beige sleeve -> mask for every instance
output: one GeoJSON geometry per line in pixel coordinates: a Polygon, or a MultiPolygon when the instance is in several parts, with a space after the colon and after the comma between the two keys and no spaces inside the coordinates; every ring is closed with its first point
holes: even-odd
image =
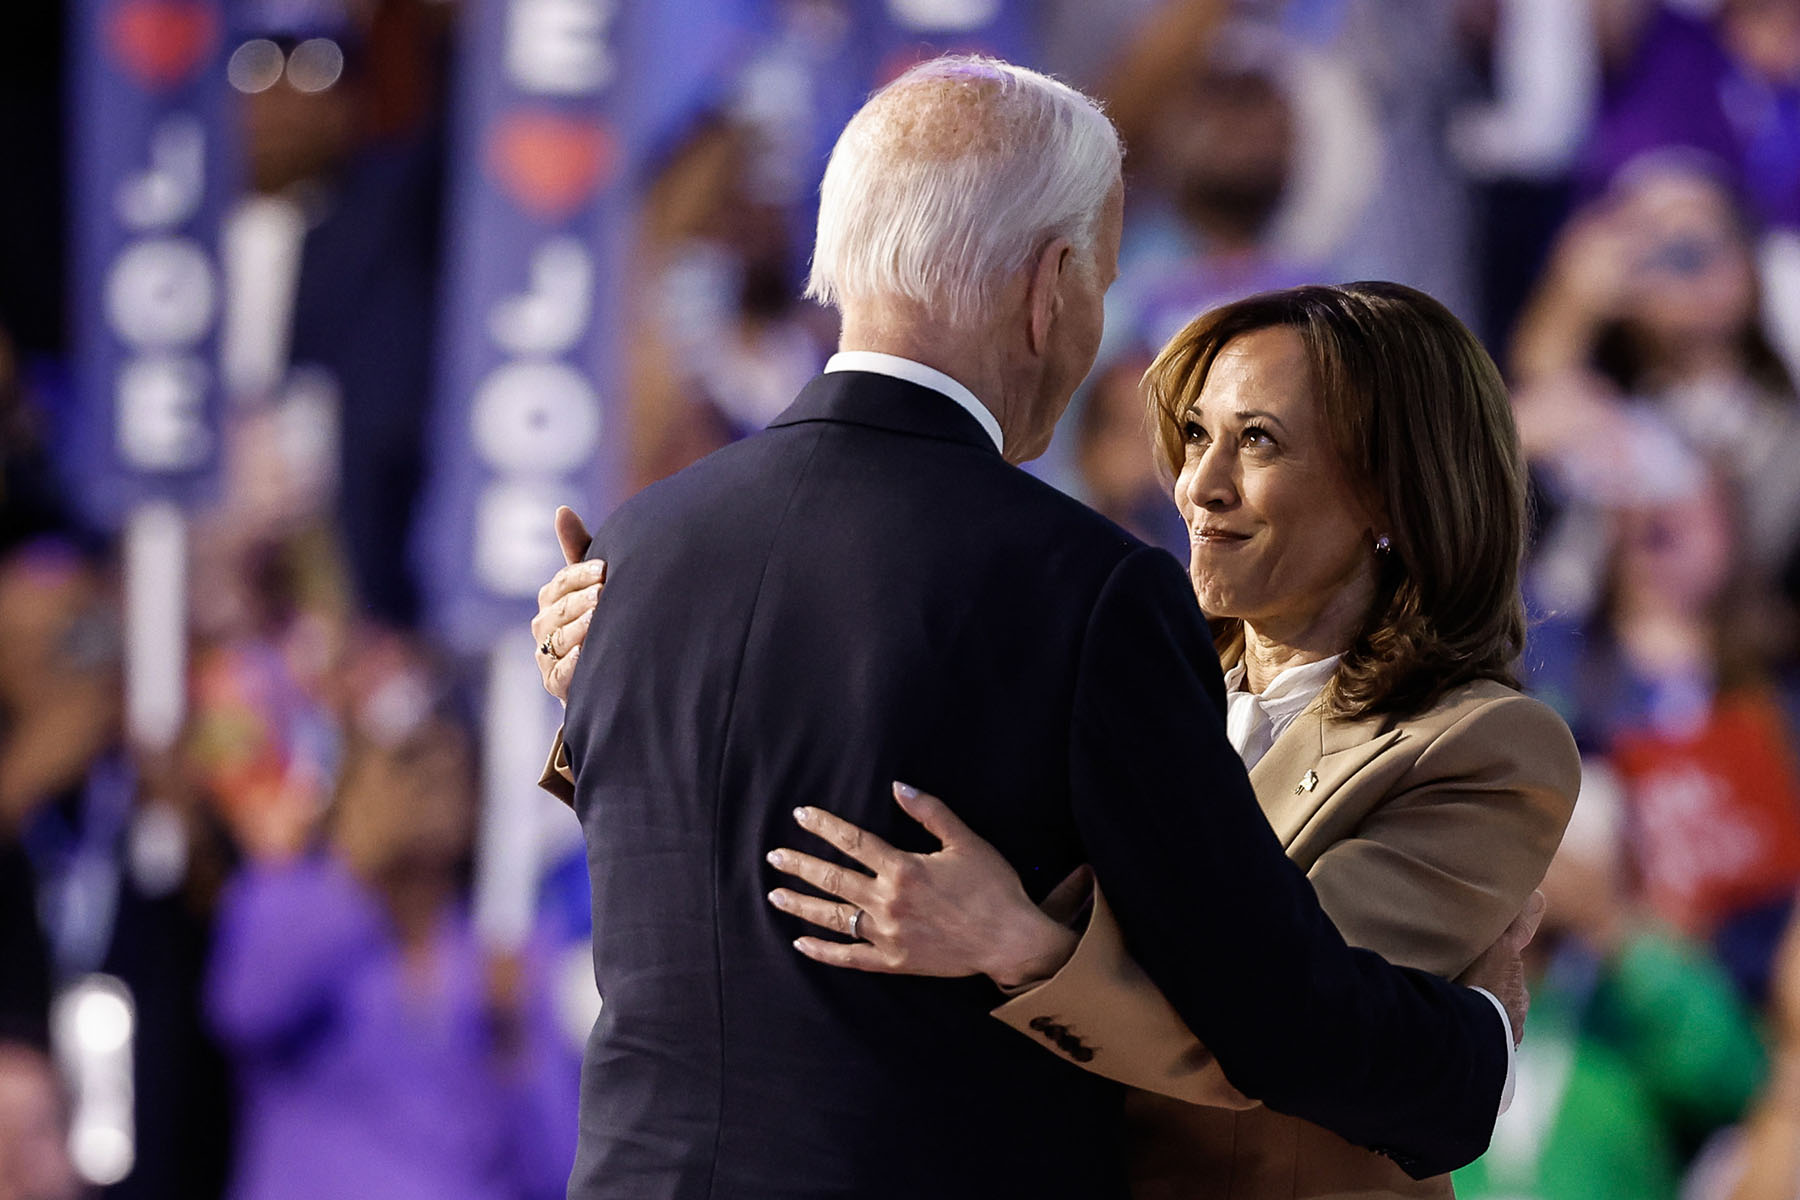
{"type": "Polygon", "coordinates": [[[1004,1004],[993,1013],[999,1020],[1088,1070],[1125,1084],[1194,1103],[1233,1108],[1249,1107],[1252,1103],[1226,1081],[1223,1072],[1126,950],[1120,928],[1103,895],[1097,888],[1092,916],[1072,958],[1054,976],[1004,1004]]]}
{"type": "Polygon", "coordinates": [[[559,726],[545,766],[537,785],[572,808],[574,800],[574,778],[564,743],[562,730],[559,726]]]}

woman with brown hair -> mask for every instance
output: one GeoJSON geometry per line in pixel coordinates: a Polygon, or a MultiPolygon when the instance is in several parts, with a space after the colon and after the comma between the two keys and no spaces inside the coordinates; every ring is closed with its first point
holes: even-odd
{"type": "MultiPolygon", "coordinates": [[[[1175,477],[1174,500],[1190,532],[1192,580],[1227,669],[1229,733],[1275,830],[1345,937],[1396,962],[1454,977],[1500,936],[1540,882],[1572,809],[1579,771],[1574,743],[1559,718],[1518,691],[1513,671],[1525,634],[1518,580],[1525,533],[1525,477],[1503,384],[1479,342],[1436,300],[1396,284],[1368,283],[1271,292],[1203,314],[1166,347],[1146,375],[1157,448],[1175,477]]],[[[1101,894],[1081,935],[1032,905],[1012,868],[934,798],[896,784],[898,802],[944,844],[935,854],[907,854],[819,809],[799,809],[799,823],[874,872],[867,875],[791,849],[774,851],[771,863],[839,900],[778,888],[773,905],[854,940],[799,939],[797,949],[820,961],[857,969],[931,975],[1010,974],[1023,961],[1062,966],[1002,1006],[996,1016],[1088,1069],[1143,1089],[1134,1099],[1136,1195],[1150,1197],[1449,1196],[1447,1178],[1415,1183],[1396,1165],[1314,1126],[1247,1104],[1132,962],[1101,894]]],[[[569,589],[546,588],[538,633],[580,623],[555,639],[561,654],[580,638],[591,603],[557,604],[588,578],[571,569],[569,589]]]]}

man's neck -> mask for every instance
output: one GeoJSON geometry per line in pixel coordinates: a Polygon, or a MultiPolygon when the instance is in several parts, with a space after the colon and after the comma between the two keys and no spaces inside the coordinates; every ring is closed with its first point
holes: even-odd
{"type": "Polygon", "coordinates": [[[839,343],[839,351],[869,351],[897,356],[931,367],[964,385],[995,418],[1003,432],[1007,459],[1014,461],[1012,449],[1023,444],[1028,412],[1023,391],[1007,372],[1003,354],[997,348],[999,339],[986,330],[957,330],[940,323],[889,319],[868,315],[846,313],[839,343]]]}

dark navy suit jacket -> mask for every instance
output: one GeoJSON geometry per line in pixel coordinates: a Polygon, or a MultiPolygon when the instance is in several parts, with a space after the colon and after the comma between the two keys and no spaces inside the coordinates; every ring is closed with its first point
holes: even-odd
{"type": "Polygon", "coordinates": [[[938,794],[1008,858],[1037,897],[1082,862],[1092,863],[1137,958],[1242,1091],[1436,1174],[1484,1150],[1507,1065],[1497,1012],[1479,995],[1346,947],[1273,837],[1223,730],[1221,673],[1182,567],[1001,458],[973,418],[939,393],[882,376],[848,371],[819,377],[769,430],[715,454],[621,506],[592,543],[613,569],[571,689],[565,731],[593,880],[595,972],[605,1004],[585,1055],[580,1148],[570,1194],[581,1199],[1109,1197],[1123,1194],[1119,1091],[990,1018],[997,994],[987,982],[859,974],[810,962],[790,946],[808,928],[765,903],[779,877],[763,856],[780,844],[824,851],[791,822],[794,805],[818,804],[913,850],[933,847],[890,800],[895,778],[938,794]]]}

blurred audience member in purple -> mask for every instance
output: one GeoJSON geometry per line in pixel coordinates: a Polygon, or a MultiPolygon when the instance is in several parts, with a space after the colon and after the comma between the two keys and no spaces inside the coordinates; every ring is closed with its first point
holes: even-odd
{"type": "Polygon", "coordinates": [[[1716,16],[1705,20],[1654,0],[1608,4],[1615,17],[1612,39],[1617,65],[1583,169],[1590,190],[1602,189],[1638,157],[1675,146],[1707,156],[1759,226],[1800,228],[1800,4],[1792,0],[1721,0],[1716,16]]]}
{"type": "Polygon", "coordinates": [[[271,796],[256,810],[224,810],[248,862],[221,896],[217,947],[208,984],[208,1011],[235,1064],[245,1106],[232,1196],[239,1200],[365,1196],[443,1200],[531,1200],[561,1196],[573,1158],[576,1057],[557,1028],[543,974],[529,952],[519,960],[491,957],[476,940],[462,901],[476,807],[468,739],[455,724],[433,712],[433,686],[418,659],[389,641],[366,647],[347,691],[349,746],[335,798],[327,810],[305,795],[271,796]]]}

